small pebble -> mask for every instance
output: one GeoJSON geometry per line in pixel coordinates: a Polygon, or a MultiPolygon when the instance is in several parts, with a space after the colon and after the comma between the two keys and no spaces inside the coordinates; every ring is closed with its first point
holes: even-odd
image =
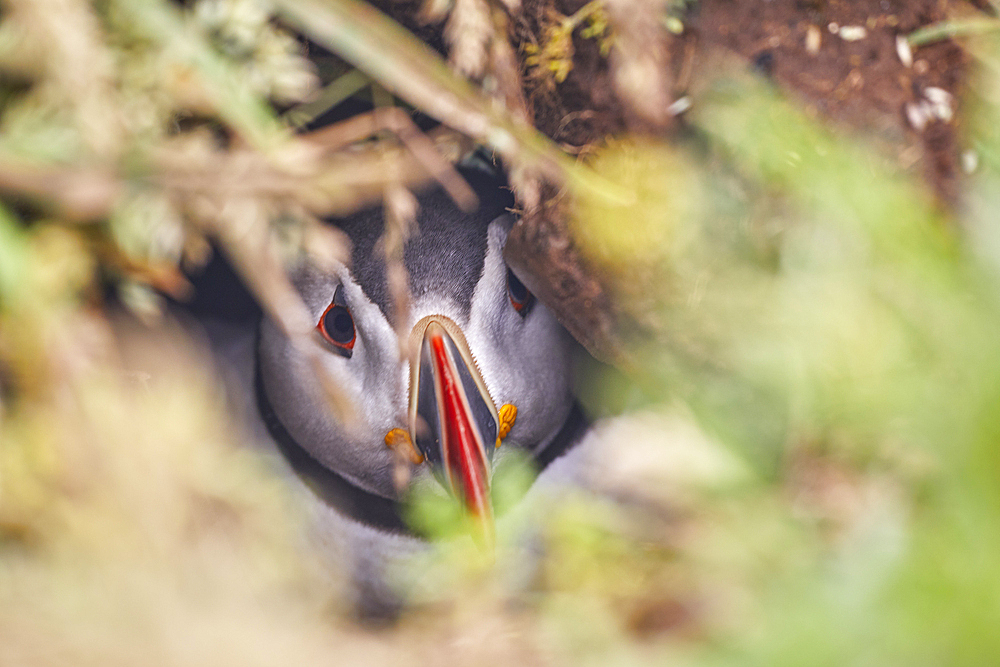
{"type": "Polygon", "coordinates": [[[908,41],[905,36],[900,35],[896,37],[896,52],[902,64],[909,69],[913,64],[912,50],[908,41]]]}
{"type": "Polygon", "coordinates": [[[925,59],[921,59],[914,62],[914,70],[917,74],[921,75],[926,74],[929,70],[929,64],[925,59]]]}
{"type": "Polygon", "coordinates": [[[964,173],[971,174],[977,170],[979,162],[978,154],[973,150],[969,149],[961,153],[961,162],[964,173]]]}
{"type": "Polygon", "coordinates": [[[835,22],[830,22],[828,25],[828,29],[830,33],[835,35],[839,33],[840,28],[839,24],[835,22]]]}
{"type": "Polygon", "coordinates": [[[953,118],[954,110],[954,97],[950,92],[938,87],[928,87],[923,92],[929,104],[928,108],[931,116],[935,117],[945,122],[949,122],[953,118]]]}
{"type": "Polygon", "coordinates": [[[935,86],[931,86],[924,89],[924,96],[931,102],[935,104],[946,104],[950,105],[954,99],[953,95],[945,89],[935,86]]]}
{"type": "Polygon", "coordinates": [[[805,46],[807,52],[812,55],[816,55],[820,51],[822,37],[820,29],[814,25],[810,25],[806,31],[805,46]]]}
{"type": "Polygon", "coordinates": [[[691,108],[692,104],[690,97],[685,96],[676,100],[667,107],[667,113],[672,116],[680,115],[691,108]]]}
{"type": "Polygon", "coordinates": [[[926,105],[924,103],[910,102],[905,105],[905,112],[907,119],[911,126],[918,132],[922,132],[930,119],[926,105]]]}
{"type": "Polygon", "coordinates": [[[858,41],[866,38],[868,33],[866,28],[862,26],[845,26],[840,28],[839,33],[837,33],[843,40],[851,42],[852,41],[858,41]]]}

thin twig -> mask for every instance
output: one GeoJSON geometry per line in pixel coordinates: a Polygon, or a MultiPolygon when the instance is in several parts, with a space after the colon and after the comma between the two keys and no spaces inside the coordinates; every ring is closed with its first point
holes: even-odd
{"type": "Polygon", "coordinates": [[[116,244],[103,241],[94,245],[95,253],[105,266],[109,266],[139,283],[146,284],[176,299],[186,299],[193,295],[194,289],[175,262],[170,260],[148,261],[141,261],[126,255],[116,244]]]}
{"type": "MultiPolygon", "coordinates": [[[[472,148],[471,140],[447,128],[437,128],[426,134],[420,133],[405,151],[393,142],[388,145],[384,142],[349,151],[306,151],[298,164],[277,164],[266,156],[250,151],[213,153],[200,159],[183,150],[164,149],[156,153],[147,181],[181,196],[200,194],[217,198],[234,197],[267,197],[297,200],[318,215],[345,214],[378,200],[391,179],[411,187],[421,185],[435,176],[428,167],[429,159],[438,171],[458,197],[468,199],[462,189],[469,187],[449,166],[472,148]],[[385,168],[386,160],[393,162],[392,179],[385,168]]],[[[330,145],[350,145],[334,135],[330,145]]],[[[311,140],[306,145],[314,150],[317,146],[311,140]]],[[[361,131],[370,132],[372,125],[361,131]]]]}
{"type": "Polygon", "coordinates": [[[371,83],[369,79],[359,70],[352,70],[338,78],[322,89],[315,100],[298,105],[289,110],[284,114],[283,118],[295,127],[300,128],[306,126],[324,113],[338,105],[371,83]]]}
{"type": "Polygon", "coordinates": [[[407,347],[409,336],[409,310],[411,299],[409,287],[409,277],[404,260],[404,250],[406,242],[414,228],[419,205],[416,199],[410,191],[397,183],[386,188],[384,195],[384,204],[385,226],[381,241],[386,263],[386,280],[393,303],[395,326],[400,353],[404,357],[410,353],[407,347]]]}
{"type": "MultiPolygon", "coordinates": [[[[500,97],[512,116],[512,122],[526,126],[531,126],[531,116],[524,93],[524,87],[519,63],[509,40],[510,25],[507,13],[499,7],[494,7],[491,15],[494,25],[494,33],[490,48],[491,69],[498,83],[495,95],[500,97]]],[[[510,183],[520,203],[526,210],[533,211],[538,209],[541,203],[541,174],[538,170],[511,168],[509,175],[510,183]]]]}
{"type": "Polygon", "coordinates": [[[408,114],[398,107],[389,107],[371,111],[303,136],[307,139],[330,150],[336,150],[371,136],[381,131],[389,131],[397,136],[434,179],[438,181],[462,210],[474,210],[478,204],[477,196],[450,163],[441,156],[434,143],[417,127],[408,114]]]}
{"type": "Polygon", "coordinates": [[[110,213],[122,190],[122,184],[119,178],[109,171],[93,167],[84,169],[48,168],[25,164],[8,157],[0,157],[0,191],[15,196],[25,196],[41,204],[55,209],[70,220],[79,221],[89,221],[105,217],[110,213]]]}

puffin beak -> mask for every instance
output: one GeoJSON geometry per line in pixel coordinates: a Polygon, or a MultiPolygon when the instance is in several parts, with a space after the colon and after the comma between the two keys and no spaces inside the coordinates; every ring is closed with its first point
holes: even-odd
{"type": "Polygon", "coordinates": [[[410,435],[420,451],[431,463],[438,479],[452,494],[461,499],[481,530],[481,536],[488,545],[493,542],[493,515],[490,494],[490,477],[492,454],[497,442],[498,420],[497,411],[460,329],[452,320],[442,316],[431,316],[420,321],[411,333],[411,346],[417,358],[411,365],[410,410],[410,435]]]}

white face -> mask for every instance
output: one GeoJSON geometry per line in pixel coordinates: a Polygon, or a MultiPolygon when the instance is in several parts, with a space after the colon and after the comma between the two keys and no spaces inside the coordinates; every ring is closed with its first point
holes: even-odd
{"type": "MultiPolygon", "coordinates": [[[[407,428],[409,361],[400,357],[397,335],[379,307],[367,297],[345,266],[324,275],[315,270],[305,270],[295,281],[315,322],[319,321],[341,287],[339,299],[352,316],[356,335],[349,358],[317,335],[315,344],[323,347],[323,362],[329,374],[355,403],[356,426],[348,430],[334,419],[308,366],[270,321],[262,325],[259,355],[263,385],[274,411],[292,437],[318,461],[366,490],[393,498],[393,455],[383,441],[391,428],[407,428]]],[[[547,309],[537,302],[519,312],[512,304],[502,252],[513,219],[505,214],[490,224],[482,276],[476,286],[467,315],[459,305],[433,292],[413,297],[406,331],[427,315],[444,315],[460,325],[496,407],[512,402],[518,409],[517,420],[500,451],[512,446],[533,449],[546,445],[566,419],[573,401],[570,389],[571,339],[547,309]]]]}

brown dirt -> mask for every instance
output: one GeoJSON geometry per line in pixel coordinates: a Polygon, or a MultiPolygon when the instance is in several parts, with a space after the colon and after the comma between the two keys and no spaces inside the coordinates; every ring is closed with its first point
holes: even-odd
{"type": "Polygon", "coordinates": [[[919,102],[928,87],[940,87],[959,98],[968,60],[959,46],[949,40],[914,49],[912,66],[904,65],[897,52],[896,37],[944,19],[955,11],[972,9],[968,3],[949,0],[775,0],[756,2],[735,2],[731,0],[700,0],[692,26],[700,48],[724,47],[746,58],[750,65],[802,100],[807,110],[839,126],[872,137],[895,158],[903,169],[923,173],[943,204],[954,204],[958,195],[958,136],[956,122],[931,121],[922,129],[914,128],[906,117],[905,104],[919,102]],[[832,32],[830,27],[861,26],[867,33],[863,39],[848,42],[832,32]],[[807,33],[811,29],[820,36],[820,48],[811,54],[806,48],[807,33]]]}
{"type": "MultiPolygon", "coordinates": [[[[685,22],[685,33],[672,42],[675,94],[682,95],[689,83],[692,66],[713,50],[725,49],[745,58],[747,66],[772,79],[777,85],[802,101],[806,110],[843,131],[861,134],[879,144],[905,170],[923,174],[943,204],[954,204],[958,195],[958,122],[931,121],[919,131],[906,120],[905,104],[920,101],[927,87],[940,87],[959,98],[967,66],[966,54],[953,41],[943,41],[914,50],[912,66],[904,65],[897,52],[896,38],[960,12],[976,12],[976,4],[961,0],[698,0],[685,22]],[[865,38],[849,42],[830,31],[831,25],[864,27],[865,38]],[[818,50],[808,52],[805,39],[811,27],[821,37],[818,50]]],[[[607,61],[599,55],[596,42],[574,35],[574,68],[566,81],[553,87],[527,77],[525,87],[539,129],[574,153],[625,129],[621,102],[615,96],[607,61]]],[[[569,16],[585,4],[587,0],[528,0],[516,24],[514,39],[519,46],[540,40],[549,10],[569,16]]]]}

